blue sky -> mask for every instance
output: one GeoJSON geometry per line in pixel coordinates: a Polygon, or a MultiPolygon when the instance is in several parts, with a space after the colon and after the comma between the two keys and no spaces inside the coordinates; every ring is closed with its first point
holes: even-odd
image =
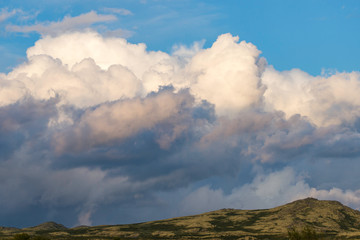
{"type": "Polygon", "coordinates": [[[0,161],[0,226],[26,227],[53,220],[68,226],[130,223],[195,214],[222,208],[252,209],[273,207],[298,199],[308,197],[337,200],[355,209],[360,209],[360,187],[357,180],[360,166],[360,61],[360,2],[356,0],[336,0],[289,1],[285,0],[219,1],[168,0],[114,1],[56,1],[0,1],[0,161]]]}
{"type": "Polygon", "coordinates": [[[74,17],[92,10],[102,13],[106,12],[105,8],[121,8],[128,9],[132,14],[124,16],[119,15],[117,20],[107,23],[98,23],[108,29],[125,29],[133,32],[128,41],[136,43],[141,42],[146,43],[149,49],[170,52],[174,44],[191,44],[195,41],[206,40],[205,46],[210,46],[218,35],[229,32],[240,37],[240,39],[254,43],[263,53],[270,63],[280,70],[289,70],[293,68],[299,68],[314,75],[320,74],[323,69],[346,71],[358,70],[359,63],[358,59],[360,36],[358,29],[360,18],[359,2],[355,0],[337,1],[333,0],[327,1],[323,0],[311,1],[291,2],[278,0],[272,1],[198,1],[185,0],[181,1],[43,1],[2,1],[1,6],[9,11],[19,8],[28,19],[24,19],[17,14],[2,22],[1,42],[2,48],[2,55],[6,56],[1,62],[1,71],[9,71],[9,67],[13,67],[24,57],[26,49],[34,44],[39,37],[37,33],[25,34],[13,33],[6,31],[6,26],[10,24],[29,25],[39,22],[58,21],[67,15],[74,17]]]}

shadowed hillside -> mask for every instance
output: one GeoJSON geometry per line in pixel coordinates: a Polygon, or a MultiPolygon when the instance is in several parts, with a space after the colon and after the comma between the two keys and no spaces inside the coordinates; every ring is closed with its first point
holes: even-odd
{"type": "Polygon", "coordinates": [[[84,226],[68,229],[62,225],[51,222],[39,225],[35,227],[22,229],[6,228],[0,228],[0,238],[5,239],[10,239],[16,234],[25,233],[35,238],[40,236],[50,239],[287,239],[287,231],[292,228],[299,229],[306,227],[310,227],[315,230],[322,239],[360,239],[360,212],[347,207],[336,201],[321,201],[311,198],[295,201],[291,203],[271,209],[257,210],[246,210],[224,209],[197,215],[143,223],[124,225],[116,225],[88,227],[84,226]]]}

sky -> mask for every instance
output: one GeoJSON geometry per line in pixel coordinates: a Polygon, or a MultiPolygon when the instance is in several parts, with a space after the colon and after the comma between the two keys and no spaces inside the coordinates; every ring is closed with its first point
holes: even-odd
{"type": "Polygon", "coordinates": [[[306,197],[339,201],[355,209],[360,209],[360,187],[358,181],[360,166],[360,2],[356,0],[307,0],[303,1],[271,0],[234,1],[156,0],[127,1],[101,0],[88,1],[52,0],[0,1],[0,153],[0,226],[29,227],[48,221],[55,221],[69,227],[82,225],[125,224],[201,213],[222,208],[253,209],[273,207],[306,197]]]}

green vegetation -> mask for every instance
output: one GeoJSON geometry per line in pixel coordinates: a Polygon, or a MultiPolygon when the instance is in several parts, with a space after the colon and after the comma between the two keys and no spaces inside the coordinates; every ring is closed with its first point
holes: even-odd
{"type": "Polygon", "coordinates": [[[23,233],[19,233],[21,234],[15,234],[13,238],[13,240],[30,240],[31,236],[29,234],[23,233]]]}
{"type": "Polygon", "coordinates": [[[13,240],[48,240],[50,239],[44,236],[40,236],[38,235],[32,236],[26,233],[18,233],[20,234],[16,234],[13,236],[13,240]]]}
{"type": "Polygon", "coordinates": [[[294,227],[292,227],[289,231],[288,229],[288,234],[289,240],[317,240],[319,239],[317,234],[315,230],[312,228],[308,226],[306,226],[300,231],[299,231],[294,227]]]}
{"type": "Polygon", "coordinates": [[[91,239],[95,240],[156,239],[245,239],[252,240],[257,239],[298,240],[309,239],[356,239],[360,239],[360,212],[347,207],[335,201],[324,201],[308,198],[270,209],[254,210],[223,209],[198,215],[135,224],[121,225],[96,226],[92,227],[82,226],[69,229],[62,225],[52,222],[44,223],[34,227],[21,229],[11,228],[0,228],[0,239],[5,240],[76,240],[91,239]]]}

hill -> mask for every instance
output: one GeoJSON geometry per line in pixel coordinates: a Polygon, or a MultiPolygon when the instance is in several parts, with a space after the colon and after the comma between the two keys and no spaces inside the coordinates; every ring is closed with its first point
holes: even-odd
{"type": "Polygon", "coordinates": [[[53,222],[45,222],[47,223],[40,224],[40,225],[28,228],[24,228],[23,230],[36,231],[56,231],[67,230],[67,229],[64,225],[53,222]]]}
{"type": "Polygon", "coordinates": [[[155,221],[135,224],[121,225],[112,225],[88,227],[84,226],[68,229],[61,225],[54,223],[46,223],[35,227],[23,229],[14,229],[0,230],[0,238],[6,239],[18,233],[26,233],[30,235],[37,235],[44,236],[50,239],[287,239],[287,230],[293,227],[300,229],[306,226],[313,228],[323,239],[360,239],[360,212],[347,207],[336,201],[322,201],[311,198],[307,198],[289,203],[285,205],[269,209],[257,210],[247,210],[223,209],[198,215],[174,218],[165,220],[155,221]]]}

